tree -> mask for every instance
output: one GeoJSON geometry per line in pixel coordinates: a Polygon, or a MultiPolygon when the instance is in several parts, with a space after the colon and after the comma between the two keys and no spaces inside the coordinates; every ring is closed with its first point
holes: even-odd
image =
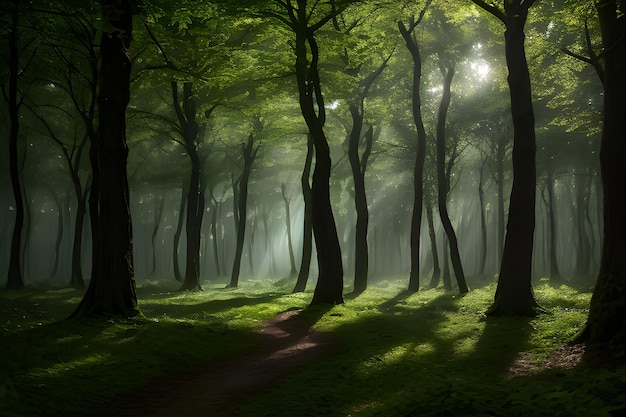
{"type": "Polygon", "coordinates": [[[289,276],[292,277],[296,276],[297,272],[293,247],[291,227],[291,213],[290,206],[292,195],[287,196],[287,192],[286,190],[287,186],[287,182],[281,182],[281,196],[283,200],[285,207],[285,217],[288,249],[290,266],[290,271],[289,276]]]}
{"type": "MultiPolygon", "coordinates": [[[[253,164],[257,156],[260,144],[255,144],[253,133],[250,133],[246,142],[241,144],[243,163],[242,172],[239,178],[235,182],[238,188],[236,202],[236,215],[238,219],[236,223],[237,237],[235,255],[230,281],[226,288],[236,288],[238,284],[241,264],[246,226],[247,216],[248,187],[253,164]]],[[[256,130],[257,135],[260,131],[260,122],[258,122],[259,127],[256,130]]]]}
{"type": "Polygon", "coordinates": [[[339,13],[340,9],[320,10],[329,4],[325,2],[309,5],[308,0],[275,0],[288,16],[275,12],[271,14],[289,27],[295,35],[295,67],[301,111],[313,140],[316,158],[311,190],[312,226],[317,248],[319,276],[311,304],[327,303],[334,304],[343,303],[343,271],[341,251],[335,222],[330,201],[330,183],[331,165],[330,150],[324,129],[326,115],[319,73],[319,49],[315,33],[339,13]],[[317,21],[312,20],[319,15],[317,21]]]}
{"type": "Polygon", "coordinates": [[[533,236],[535,225],[535,198],[536,176],[535,159],[536,145],[530,76],[524,48],[525,36],[524,29],[529,10],[535,2],[534,0],[505,0],[503,9],[482,0],[471,0],[476,4],[499,19],[505,25],[505,52],[507,65],[509,72],[508,79],[511,101],[511,111],[513,123],[513,178],[506,235],[500,272],[494,302],[488,311],[488,315],[534,315],[539,307],[532,290],[531,275],[533,243],[533,236]]]}
{"type": "Polygon", "coordinates": [[[10,130],[8,139],[9,151],[9,168],[15,208],[15,219],[11,242],[10,259],[6,288],[11,289],[23,288],[24,284],[22,274],[21,259],[20,255],[22,243],[22,230],[24,222],[24,205],[18,165],[18,152],[17,147],[19,136],[19,113],[24,98],[19,96],[18,85],[18,79],[23,68],[20,68],[20,46],[18,40],[18,34],[19,0],[12,0],[11,21],[11,26],[9,30],[9,47],[8,64],[9,68],[8,87],[2,82],[2,91],[9,108],[9,118],[10,130]]]}
{"type": "Polygon", "coordinates": [[[626,345],[626,333],[623,325],[626,319],[626,243],[626,219],[622,211],[626,204],[624,158],[626,150],[626,45],[624,41],[626,34],[626,18],[624,1],[595,1],[601,29],[604,50],[602,55],[604,64],[604,104],[603,127],[600,156],[604,203],[604,217],[603,242],[601,264],[593,294],[586,326],[578,340],[586,342],[588,354],[597,354],[598,359],[608,361],[622,356],[626,345]]]}
{"type": "Polygon", "coordinates": [[[97,188],[92,187],[92,195],[97,190],[96,198],[99,209],[97,219],[91,223],[98,227],[94,232],[94,255],[91,280],[87,291],[72,317],[106,314],[129,316],[140,314],[137,302],[133,266],[132,233],[126,165],[128,154],[128,148],[126,144],[126,110],[130,97],[130,81],[131,61],[127,53],[131,42],[133,12],[130,0],[103,0],[102,4],[101,67],[101,75],[99,80],[98,107],[99,120],[96,150],[99,175],[93,178],[99,182],[97,188]]]}
{"type": "Polygon", "coordinates": [[[292,292],[303,292],[306,288],[307,283],[310,271],[310,265],[312,254],[313,240],[312,231],[312,221],[313,211],[311,200],[312,197],[311,193],[310,176],[314,151],[313,140],[310,132],[307,136],[307,151],[304,166],[301,177],[301,185],[304,203],[303,228],[303,237],[301,262],[296,283],[292,292]]]}
{"type": "Polygon", "coordinates": [[[454,74],[454,64],[449,67],[441,69],[444,80],[443,93],[438,113],[437,130],[437,172],[438,194],[438,206],[441,220],[444,228],[451,252],[451,258],[454,271],[459,287],[460,293],[467,293],[469,290],[466,283],[459,253],[457,238],[450,220],[447,207],[447,201],[449,189],[449,177],[446,173],[445,154],[446,131],[445,127],[447,114],[451,99],[451,85],[454,74]]]}
{"type": "Polygon", "coordinates": [[[422,73],[422,60],[415,30],[422,20],[431,2],[428,0],[417,17],[413,16],[409,19],[408,26],[402,21],[398,21],[398,28],[412,57],[413,62],[412,85],[412,112],[417,132],[417,147],[413,172],[413,189],[414,195],[410,237],[411,257],[411,267],[408,287],[409,291],[415,292],[419,290],[420,257],[420,238],[422,218],[423,196],[423,171],[426,154],[426,135],[421,110],[421,97],[420,92],[422,73]]]}

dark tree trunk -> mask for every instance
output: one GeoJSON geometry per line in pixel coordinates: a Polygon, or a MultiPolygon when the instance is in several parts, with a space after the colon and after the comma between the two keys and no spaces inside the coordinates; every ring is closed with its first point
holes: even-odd
{"type": "Polygon", "coordinates": [[[171,86],[174,107],[179,123],[183,130],[183,137],[185,148],[191,163],[191,170],[186,204],[187,208],[186,224],[185,225],[187,245],[186,252],[186,267],[184,280],[180,290],[202,290],[200,283],[200,255],[201,227],[204,210],[203,190],[200,183],[201,163],[197,148],[197,144],[199,132],[199,127],[195,119],[196,115],[196,106],[192,91],[193,84],[189,82],[183,83],[183,90],[182,105],[179,99],[178,88],[178,82],[174,81],[171,86]]]}
{"type": "Polygon", "coordinates": [[[536,143],[530,77],[524,49],[525,36],[524,29],[529,9],[535,0],[526,0],[504,1],[504,12],[481,0],[472,0],[500,19],[505,25],[505,51],[507,66],[509,71],[508,80],[511,102],[511,111],[514,129],[512,158],[513,166],[513,183],[510,198],[508,222],[501,266],[494,302],[488,311],[488,315],[535,315],[539,307],[534,297],[531,280],[533,237],[535,226],[535,211],[536,167],[535,163],[536,143]]]}
{"type": "Polygon", "coordinates": [[[398,22],[399,30],[412,57],[413,62],[412,95],[412,112],[417,132],[417,144],[413,175],[413,194],[414,194],[410,236],[410,255],[411,263],[408,290],[416,293],[419,289],[420,261],[420,240],[422,217],[423,195],[423,171],[426,153],[426,137],[421,110],[421,97],[420,93],[422,72],[422,62],[419,48],[414,30],[422,19],[430,3],[428,0],[418,19],[411,17],[408,29],[402,21],[398,22]]]}
{"type": "Polygon", "coordinates": [[[177,227],[173,237],[173,251],[172,255],[173,259],[173,268],[175,279],[180,282],[184,280],[180,269],[179,256],[179,245],[183,227],[185,222],[186,210],[185,212],[188,195],[188,182],[183,179],[181,190],[181,198],[179,206],[178,214],[177,227]]]}
{"type": "Polygon", "coordinates": [[[443,264],[442,280],[445,291],[452,291],[451,274],[449,263],[450,265],[449,258],[450,258],[449,253],[449,245],[446,234],[444,232],[443,241],[443,254],[442,258],[443,264]]]}
{"type": "Polygon", "coordinates": [[[355,259],[354,282],[354,293],[359,294],[366,290],[367,286],[369,262],[369,253],[367,237],[369,218],[365,185],[365,170],[361,162],[359,154],[359,147],[361,140],[361,134],[363,123],[363,109],[354,105],[350,105],[350,110],[352,117],[352,128],[349,139],[349,143],[348,156],[351,167],[352,175],[354,183],[354,201],[357,218],[355,232],[355,259]]]}
{"type": "Polygon", "coordinates": [[[561,278],[558,266],[557,253],[557,246],[556,242],[557,240],[556,225],[555,206],[554,187],[555,181],[551,167],[548,167],[547,178],[547,191],[548,197],[547,201],[548,211],[548,215],[549,251],[548,249],[549,254],[550,272],[549,278],[551,283],[556,283],[560,282],[561,278]]]}
{"type": "Polygon", "coordinates": [[[213,250],[213,254],[215,266],[216,276],[219,277],[221,276],[221,272],[219,256],[218,243],[217,244],[218,236],[217,226],[218,210],[218,202],[213,198],[213,203],[211,209],[211,228],[213,236],[212,242],[213,250]]]}
{"type": "Polygon", "coordinates": [[[602,255],[600,269],[592,298],[586,326],[579,339],[587,343],[587,353],[609,363],[617,358],[622,363],[626,343],[626,333],[624,325],[626,321],[626,235],[626,218],[623,211],[626,206],[626,171],[624,167],[626,148],[626,45],[624,41],[626,35],[626,17],[620,11],[617,1],[597,2],[597,9],[601,26],[604,50],[604,115],[600,157],[604,202],[604,222],[602,255]]]}
{"type": "Polygon", "coordinates": [[[17,145],[19,134],[19,110],[21,103],[18,97],[19,53],[18,46],[18,1],[14,0],[14,9],[12,15],[12,26],[9,36],[9,62],[8,101],[10,125],[9,138],[9,168],[15,208],[15,220],[11,243],[10,258],[6,289],[18,289],[24,287],[20,255],[22,239],[22,232],[24,221],[24,206],[19,174],[17,145]]]}
{"type": "MultiPolygon", "coordinates": [[[[156,272],[156,239],[160,225],[162,217],[162,213],[164,205],[165,199],[164,193],[158,200],[154,202],[154,222],[153,231],[151,236],[152,256],[152,266],[151,275],[156,272]]],[[[157,198],[155,195],[155,199],[157,198]]]]}
{"type": "Polygon", "coordinates": [[[431,202],[426,198],[425,204],[428,226],[432,257],[433,261],[433,270],[430,282],[428,286],[429,289],[435,288],[439,285],[441,273],[436,237],[434,226],[433,210],[431,202]]]}
{"type": "Polygon", "coordinates": [[[290,265],[290,272],[289,277],[293,277],[296,276],[297,272],[294,253],[293,249],[291,227],[290,199],[291,198],[287,198],[286,191],[286,184],[283,182],[281,185],[281,194],[285,205],[286,225],[287,240],[289,257],[290,265]]]}
{"type": "Polygon", "coordinates": [[[343,271],[341,251],[330,199],[330,184],[331,166],[330,149],[323,128],[325,121],[325,110],[318,69],[319,50],[314,34],[317,29],[333,17],[329,16],[313,26],[309,26],[309,18],[306,0],[297,0],[298,6],[295,10],[290,3],[282,3],[288,11],[292,28],[295,32],[295,52],[296,58],[295,69],[298,87],[300,108],[312,138],[315,149],[316,161],[311,188],[312,226],[316,242],[319,276],[311,304],[327,303],[334,304],[343,303],[343,271]]]}
{"type": "Polygon", "coordinates": [[[467,293],[469,290],[466,283],[459,252],[457,238],[451,222],[447,208],[447,198],[450,186],[445,167],[446,158],[445,154],[446,148],[446,138],[445,127],[447,115],[451,99],[451,85],[454,74],[454,68],[451,67],[444,71],[444,83],[442,99],[439,107],[437,127],[437,168],[438,190],[438,205],[440,216],[450,247],[450,252],[452,264],[460,293],[467,293]]]}
{"type": "Polygon", "coordinates": [[[497,158],[496,163],[497,204],[497,254],[498,256],[497,261],[499,264],[502,260],[504,244],[505,230],[505,209],[504,186],[505,179],[504,172],[504,160],[506,153],[505,145],[500,143],[502,141],[499,141],[496,154],[497,158]]]}
{"type": "Polygon", "coordinates": [[[116,0],[103,2],[103,28],[112,28],[112,32],[104,31],[101,38],[101,72],[98,98],[99,118],[97,153],[97,165],[99,169],[98,205],[99,209],[98,223],[99,231],[95,236],[100,240],[93,245],[99,250],[95,267],[99,269],[94,272],[86,293],[73,316],[109,314],[131,316],[139,313],[135,288],[135,281],[133,269],[132,234],[126,166],[128,153],[126,143],[126,130],[125,115],[130,96],[130,88],[129,83],[131,64],[127,51],[130,44],[132,27],[132,14],[130,1],[116,0]]]}
{"type": "Polygon", "coordinates": [[[246,225],[248,189],[249,181],[252,168],[258,149],[253,147],[254,143],[252,134],[250,134],[246,143],[242,145],[244,163],[242,175],[238,183],[239,190],[238,195],[237,210],[238,214],[237,235],[235,255],[233,265],[230,282],[226,288],[235,288],[238,286],[244,242],[246,225]]]}
{"type": "Polygon", "coordinates": [[[54,253],[55,251],[54,262],[50,275],[52,279],[56,274],[58,270],[60,254],[61,244],[63,239],[64,231],[63,209],[63,205],[61,199],[54,190],[50,189],[50,192],[57,207],[57,230],[55,238],[54,253]]]}
{"type": "Polygon", "coordinates": [[[307,137],[307,151],[305,163],[301,179],[301,186],[303,195],[304,205],[303,235],[302,254],[301,262],[297,280],[293,292],[301,292],[305,291],[309,275],[312,252],[313,241],[312,228],[312,212],[311,195],[310,176],[314,151],[312,136],[309,134],[307,137]]]}
{"type": "Polygon", "coordinates": [[[479,176],[478,190],[480,211],[480,223],[481,243],[478,274],[484,275],[485,273],[487,253],[487,231],[485,211],[485,193],[483,185],[484,177],[484,170],[486,166],[487,158],[485,158],[481,164],[479,176]]]}

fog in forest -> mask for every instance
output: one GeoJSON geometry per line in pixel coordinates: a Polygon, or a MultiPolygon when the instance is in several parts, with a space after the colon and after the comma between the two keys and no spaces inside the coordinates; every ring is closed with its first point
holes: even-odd
{"type": "MultiPolygon", "coordinates": [[[[203,199],[199,274],[201,283],[227,282],[235,260],[238,193],[243,170],[245,144],[249,137],[255,156],[250,169],[245,225],[245,238],[241,262],[241,280],[296,277],[302,256],[304,209],[301,179],[307,152],[306,128],[299,108],[288,34],[242,22],[209,51],[209,63],[202,67],[188,48],[178,52],[190,54],[187,65],[212,74],[193,84],[199,130],[196,144],[201,165],[200,184],[203,199]],[[218,58],[225,53],[232,55],[227,63],[218,58]],[[218,100],[217,85],[225,86],[218,100]],[[246,33],[259,39],[247,40],[246,33]]],[[[437,118],[443,89],[441,67],[455,67],[451,102],[446,121],[446,169],[451,188],[446,202],[458,242],[465,275],[495,278],[499,271],[512,181],[512,129],[501,33],[486,28],[487,17],[472,10],[471,19],[448,32],[433,22],[442,11],[426,14],[420,39],[423,50],[422,107],[427,140],[424,173],[424,208],[420,239],[420,273],[422,286],[429,282],[434,266],[434,251],[444,274],[452,274],[447,243],[438,211],[435,158],[437,118]],[[427,213],[433,211],[434,248],[427,213]],[[447,38],[436,38],[443,29],[447,38]]],[[[602,208],[598,155],[600,138],[602,87],[592,68],[554,49],[573,39],[562,25],[539,16],[531,21],[527,46],[533,85],[537,145],[536,226],[534,235],[533,280],[557,273],[563,278],[591,283],[600,263],[602,208]]],[[[127,114],[128,170],[135,270],[138,286],[148,280],[175,280],[175,262],[184,276],[186,249],[186,201],[191,170],[188,155],[178,132],[169,125],[176,120],[168,75],[140,71],[158,60],[159,51],[139,24],[130,53],[135,55],[131,101],[127,114]]],[[[365,97],[359,151],[363,155],[369,128],[372,142],[364,178],[369,214],[369,280],[407,279],[410,269],[410,239],[416,135],[411,113],[411,59],[396,29],[397,16],[383,11],[377,22],[365,23],[360,36],[379,30],[381,39],[371,39],[369,52],[356,45],[362,80],[390,57],[365,97]]],[[[64,287],[69,284],[78,201],[62,149],[75,155],[85,132],[62,84],[65,68],[50,48],[41,47],[21,87],[25,96],[28,80],[34,80],[21,113],[18,158],[25,208],[21,255],[25,285],[64,287]]],[[[351,286],[355,259],[355,189],[348,154],[351,125],[350,108],[355,84],[332,58],[348,52],[320,34],[320,47],[324,52],[320,64],[326,116],[325,132],[332,152],[331,201],[341,247],[345,285],[351,286]]],[[[15,208],[8,167],[8,153],[5,145],[0,150],[0,279],[5,282],[9,265],[15,208]]],[[[81,273],[88,281],[91,267],[89,214],[87,209],[82,237],[81,273]]],[[[91,176],[86,146],[77,172],[83,192],[88,195],[91,176]]],[[[318,277],[314,245],[309,286],[318,277]]],[[[3,106],[1,134],[8,134],[7,109],[3,106]]],[[[165,46],[170,54],[185,41],[178,38],[165,46]]],[[[155,37],[178,36],[154,25],[155,37]]],[[[76,55],[77,66],[87,65],[76,55]]],[[[176,87],[183,96],[183,81],[176,87]]],[[[71,44],[71,33],[63,42],[71,44]]]]}

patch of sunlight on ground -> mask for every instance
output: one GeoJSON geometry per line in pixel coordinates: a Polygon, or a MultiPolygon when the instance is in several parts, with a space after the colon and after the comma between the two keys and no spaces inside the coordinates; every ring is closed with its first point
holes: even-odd
{"type": "Polygon", "coordinates": [[[48,376],[59,376],[67,372],[73,371],[80,368],[88,366],[97,365],[102,363],[112,356],[109,354],[90,354],[90,355],[81,357],[71,361],[56,363],[47,368],[36,368],[29,372],[31,375],[48,376]]]}

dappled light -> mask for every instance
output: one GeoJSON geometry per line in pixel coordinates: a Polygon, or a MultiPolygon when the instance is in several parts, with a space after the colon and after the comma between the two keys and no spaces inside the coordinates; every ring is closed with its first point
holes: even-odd
{"type": "Polygon", "coordinates": [[[0,329],[0,416],[423,417],[617,417],[626,413],[626,222],[625,115],[626,101],[626,28],[623,2],[612,0],[545,2],[530,0],[204,0],[178,2],[166,0],[7,0],[0,2],[0,168],[0,329]]]}

